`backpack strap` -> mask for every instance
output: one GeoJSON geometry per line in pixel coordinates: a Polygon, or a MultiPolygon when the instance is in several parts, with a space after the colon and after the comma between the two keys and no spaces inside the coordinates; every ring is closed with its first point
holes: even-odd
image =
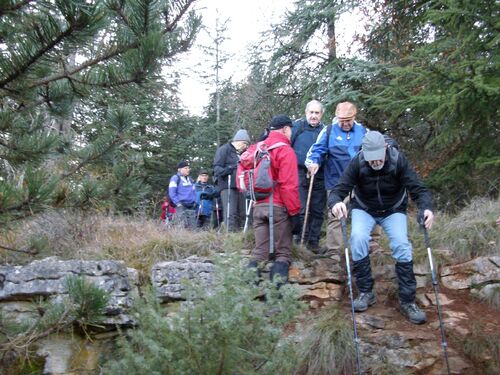
{"type": "Polygon", "coordinates": [[[303,133],[305,129],[305,120],[302,120],[300,126],[297,131],[293,136],[291,140],[291,146],[293,147],[294,144],[299,135],[303,133]]]}
{"type": "Polygon", "coordinates": [[[268,152],[270,150],[284,146],[285,146],[288,144],[284,142],[278,142],[272,145],[267,148],[268,152]]]}

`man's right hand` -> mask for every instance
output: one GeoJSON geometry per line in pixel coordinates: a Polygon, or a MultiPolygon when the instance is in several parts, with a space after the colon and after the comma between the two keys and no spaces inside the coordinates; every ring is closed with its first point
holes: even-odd
{"type": "Polygon", "coordinates": [[[340,219],[343,217],[347,218],[347,208],[344,202],[338,202],[340,203],[336,203],[332,208],[332,214],[339,219],[340,219]]]}
{"type": "Polygon", "coordinates": [[[309,165],[308,168],[309,173],[311,176],[316,174],[319,168],[319,165],[314,163],[313,163],[309,165]]]}

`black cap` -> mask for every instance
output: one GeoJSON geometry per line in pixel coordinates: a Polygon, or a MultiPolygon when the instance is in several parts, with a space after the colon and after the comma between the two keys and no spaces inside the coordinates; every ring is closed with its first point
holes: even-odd
{"type": "Polygon", "coordinates": [[[177,166],[178,169],[183,168],[189,166],[189,162],[184,160],[182,161],[180,161],[177,166]]]}
{"type": "Polygon", "coordinates": [[[200,169],[199,174],[199,175],[204,174],[209,175],[209,171],[206,169],[200,169]]]}
{"type": "Polygon", "coordinates": [[[269,124],[269,129],[271,130],[275,130],[283,128],[285,126],[292,126],[292,122],[290,118],[288,116],[284,115],[277,115],[272,118],[269,124]]]}

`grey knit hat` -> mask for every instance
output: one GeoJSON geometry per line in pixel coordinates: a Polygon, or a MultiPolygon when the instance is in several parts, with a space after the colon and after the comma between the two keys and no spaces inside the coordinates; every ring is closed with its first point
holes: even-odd
{"type": "Polygon", "coordinates": [[[235,134],[233,138],[233,141],[242,141],[250,143],[250,138],[247,131],[244,129],[239,129],[235,134]]]}

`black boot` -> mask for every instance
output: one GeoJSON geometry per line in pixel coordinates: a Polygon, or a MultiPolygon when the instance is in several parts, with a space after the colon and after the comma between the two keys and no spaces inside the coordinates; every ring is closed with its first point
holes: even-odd
{"type": "Polygon", "coordinates": [[[362,259],[357,261],[353,261],[353,273],[355,277],[356,281],[356,285],[358,289],[359,293],[358,297],[354,301],[353,305],[355,311],[360,312],[367,310],[369,306],[373,305],[376,301],[375,294],[374,296],[373,289],[374,281],[372,276],[369,256],[362,259]]]}
{"type": "Polygon", "coordinates": [[[408,262],[396,262],[396,274],[398,279],[399,289],[400,310],[402,314],[415,324],[421,324],[426,322],[426,316],[425,312],[421,311],[415,302],[416,288],[416,281],[413,269],[413,261],[408,262]]]}
{"type": "Polygon", "coordinates": [[[275,282],[275,276],[279,276],[280,280],[276,284],[278,289],[288,281],[288,277],[289,267],[288,263],[284,262],[280,262],[278,261],[279,262],[274,262],[271,268],[270,273],[270,278],[271,282],[275,282]]]}

